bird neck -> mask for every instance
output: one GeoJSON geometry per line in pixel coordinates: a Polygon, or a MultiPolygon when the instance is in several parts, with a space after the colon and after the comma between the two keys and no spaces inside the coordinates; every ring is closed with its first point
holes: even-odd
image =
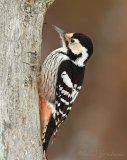
{"type": "Polygon", "coordinates": [[[85,62],[88,58],[88,53],[86,52],[81,53],[77,54],[74,54],[69,48],[68,51],[67,55],[70,59],[76,66],[83,67],[85,66],[85,62]]]}
{"type": "Polygon", "coordinates": [[[66,47],[63,47],[56,49],[55,52],[59,52],[67,56],[70,60],[71,62],[72,60],[72,63],[79,67],[84,67],[86,62],[87,61],[89,57],[87,52],[83,52],[78,54],[74,54],[71,50],[66,47]]]}

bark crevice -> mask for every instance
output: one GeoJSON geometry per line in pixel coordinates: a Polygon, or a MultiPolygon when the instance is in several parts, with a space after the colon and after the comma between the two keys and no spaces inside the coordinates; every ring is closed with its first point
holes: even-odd
{"type": "Polygon", "coordinates": [[[3,160],[42,160],[42,152],[40,128],[39,105],[37,83],[37,78],[38,70],[41,54],[42,32],[44,17],[50,2],[52,3],[55,0],[24,0],[16,1],[18,0],[9,1],[11,0],[0,1],[0,33],[1,37],[0,46],[1,50],[0,51],[0,159],[3,160]],[[36,53],[36,56],[30,52],[36,53]],[[33,67],[30,63],[35,64],[33,67]]]}

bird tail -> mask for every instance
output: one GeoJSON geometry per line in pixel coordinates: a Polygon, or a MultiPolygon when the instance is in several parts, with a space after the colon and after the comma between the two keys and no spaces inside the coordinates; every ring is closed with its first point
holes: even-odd
{"type": "Polygon", "coordinates": [[[43,130],[42,137],[43,152],[43,154],[45,158],[44,160],[47,160],[46,155],[46,154],[50,140],[55,130],[55,119],[54,121],[53,117],[51,117],[48,123],[43,130]]]}

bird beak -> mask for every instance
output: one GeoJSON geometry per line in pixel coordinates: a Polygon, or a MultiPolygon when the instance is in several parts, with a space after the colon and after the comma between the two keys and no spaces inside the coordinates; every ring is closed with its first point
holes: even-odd
{"type": "Polygon", "coordinates": [[[56,32],[58,32],[60,36],[64,38],[65,34],[65,31],[54,25],[52,25],[56,32]]]}
{"type": "Polygon", "coordinates": [[[56,31],[57,32],[58,32],[60,36],[64,41],[68,41],[69,42],[73,36],[73,33],[68,33],[58,27],[54,25],[52,25],[53,27],[56,31]]]}

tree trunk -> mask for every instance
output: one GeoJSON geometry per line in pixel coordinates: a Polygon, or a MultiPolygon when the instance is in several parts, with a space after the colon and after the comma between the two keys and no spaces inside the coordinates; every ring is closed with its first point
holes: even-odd
{"type": "Polygon", "coordinates": [[[1,0],[0,3],[0,160],[42,160],[42,151],[40,131],[39,105],[38,97],[37,82],[37,69],[39,65],[39,60],[41,52],[42,30],[44,16],[48,7],[52,4],[54,0],[1,0]],[[37,67],[31,67],[30,63],[36,63],[37,67]],[[36,54],[29,53],[31,52],[36,54]]]}

